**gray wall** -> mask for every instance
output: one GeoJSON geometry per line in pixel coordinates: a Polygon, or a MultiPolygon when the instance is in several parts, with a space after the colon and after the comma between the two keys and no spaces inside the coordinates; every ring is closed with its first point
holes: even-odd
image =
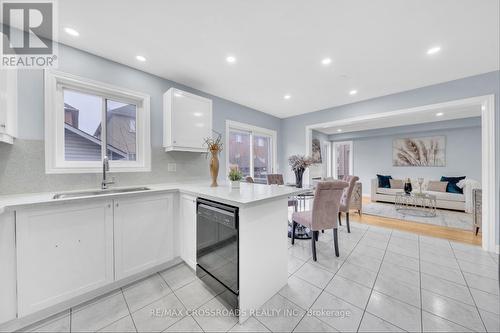
{"type": "Polygon", "coordinates": [[[354,174],[360,177],[363,187],[363,194],[369,195],[371,190],[371,180],[377,174],[389,175],[397,179],[422,177],[428,180],[439,180],[441,176],[464,176],[481,182],[481,135],[480,118],[470,118],[457,121],[434,123],[409,126],[404,126],[381,130],[357,132],[350,134],[330,136],[333,140],[338,141],[353,140],[353,164],[354,174]],[[393,140],[398,138],[435,136],[442,135],[446,137],[446,165],[442,167],[394,167],[392,161],[392,152],[393,140]],[[435,130],[436,125],[442,126],[443,129],[435,130]]]}
{"type": "MultiPolygon", "coordinates": [[[[272,129],[278,131],[278,141],[282,143],[280,129],[281,123],[280,119],[255,110],[178,84],[76,49],[60,44],[59,53],[59,70],[95,80],[146,93],[151,96],[152,171],[140,173],[123,173],[115,174],[119,185],[127,185],[181,181],[199,179],[209,179],[208,162],[203,154],[177,152],[165,153],[162,147],[162,94],[172,86],[213,99],[213,129],[225,135],[225,119],[232,120],[272,129]],[[167,166],[169,162],[177,163],[177,172],[167,172],[167,166]]],[[[18,100],[19,136],[14,145],[0,144],[0,194],[37,192],[95,187],[99,185],[101,176],[97,174],[59,175],[46,175],[44,161],[44,105],[43,70],[20,70],[18,82],[19,92],[18,100]]],[[[220,155],[221,163],[219,181],[225,178],[225,151],[220,155]]],[[[281,156],[281,147],[278,143],[278,156],[281,156]]]]}
{"type": "MultiPolygon", "coordinates": [[[[499,105],[500,95],[500,71],[492,72],[434,85],[420,88],[413,90],[385,96],[350,104],[327,109],[284,119],[282,123],[282,137],[286,144],[282,152],[282,161],[285,161],[290,154],[305,153],[305,126],[313,124],[348,118],[361,115],[373,114],[443,102],[472,97],[493,94],[495,95],[496,128],[495,137],[497,144],[497,170],[500,169],[500,151],[499,147],[500,117],[499,105]]],[[[288,181],[293,180],[293,175],[287,170],[286,177],[288,181]]],[[[499,179],[495,179],[497,193],[500,193],[499,179]]],[[[497,202],[497,212],[496,216],[497,230],[499,230],[498,206],[497,202]]],[[[499,242],[500,235],[497,235],[497,245],[499,242]]]]}

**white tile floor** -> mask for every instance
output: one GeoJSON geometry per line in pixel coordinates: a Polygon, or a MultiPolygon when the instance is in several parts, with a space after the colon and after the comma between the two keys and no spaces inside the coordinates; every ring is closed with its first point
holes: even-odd
{"type": "Polygon", "coordinates": [[[317,263],[312,261],[309,241],[297,240],[294,246],[289,246],[289,284],[266,303],[261,310],[281,310],[274,316],[253,316],[243,325],[238,324],[235,316],[206,316],[203,311],[225,310],[224,291],[214,286],[208,276],[199,279],[186,265],[179,265],[110,294],[72,309],[41,323],[31,326],[28,330],[70,332],[96,331],[111,332],[222,332],[226,331],[235,332],[323,332],[346,331],[372,332],[405,331],[415,332],[454,331],[483,331],[500,332],[499,318],[500,314],[498,268],[498,256],[484,252],[477,247],[386,229],[353,223],[349,235],[342,226],[339,234],[341,257],[335,258],[333,250],[331,232],[319,235],[317,263]],[[185,314],[186,309],[198,309],[197,313],[185,314]],[[167,310],[176,310],[180,313],[163,313],[167,310]]]}

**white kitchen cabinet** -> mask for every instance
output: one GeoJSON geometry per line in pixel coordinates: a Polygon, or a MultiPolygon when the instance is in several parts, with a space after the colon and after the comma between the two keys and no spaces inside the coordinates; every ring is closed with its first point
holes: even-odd
{"type": "Polygon", "coordinates": [[[18,289],[18,315],[21,317],[93,290],[112,282],[114,278],[113,269],[113,213],[112,200],[100,200],[87,202],[21,209],[16,212],[17,277],[18,289]]]}
{"type": "Polygon", "coordinates": [[[15,219],[14,212],[5,212],[0,214],[0,296],[0,325],[5,322],[16,318],[17,309],[16,288],[16,264],[15,241],[15,219]]]}
{"type": "Polygon", "coordinates": [[[13,143],[13,139],[17,136],[17,70],[13,69],[2,69],[0,72],[0,142],[13,143]]]}
{"type": "Polygon", "coordinates": [[[197,261],[196,256],[197,241],[196,228],[196,198],[192,196],[181,194],[180,199],[180,228],[181,250],[181,257],[192,269],[196,269],[196,265],[197,261]]]}
{"type": "Polygon", "coordinates": [[[130,276],[166,262],[173,259],[174,255],[173,206],[173,194],[164,194],[160,195],[151,195],[114,200],[115,267],[115,276],[117,280],[130,276]]]}
{"type": "Polygon", "coordinates": [[[171,87],[163,96],[164,110],[164,140],[163,144],[166,151],[181,151],[202,152],[206,151],[206,147],[202,146],[206,137],[212,137],[212,100],[186,92],[171,87]]]}

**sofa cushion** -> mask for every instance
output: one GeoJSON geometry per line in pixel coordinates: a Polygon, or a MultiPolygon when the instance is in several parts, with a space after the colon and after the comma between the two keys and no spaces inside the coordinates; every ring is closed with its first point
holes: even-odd
{"type": "Polygon", "coordinates": [[[403,180],[397,179],[389,179],[390,184],[390,188],[395,189],[402,189],[404,188],[404,184],[403,180]]]}
{"type": "Polygon", "coordinates": [[[426,193],[430,194],[435,195],[437,200],[454,201],[461,202],[465,202],[465,195],[456,193],[445,192],[427,191],[423,191],[426,193]]]}
{"type": "Polygon", "coordinates": [[[427,186],[427,190],[429,191],[442,192],[447,192],[447,188],[448,182],[436,181],[429,181],[427,186]]]}
{"type": "Polygon", "coordinates": [[[389,180],[392,179],[392,176],[388,176],[380,175],[377,174],[378,182],[378,187],[381,188],[390,188],[390,184],[389,180]]]}
{"type": "Polygon", "coordinates": [[[447,192],[454,193],[464,194],[463,193],[463,189],[459,188],[457,185],[458,182],[466,178],[465,176],[461,177],[448,177],[442,176],[441,179],[441,181],[448,181],[447,192]]]}

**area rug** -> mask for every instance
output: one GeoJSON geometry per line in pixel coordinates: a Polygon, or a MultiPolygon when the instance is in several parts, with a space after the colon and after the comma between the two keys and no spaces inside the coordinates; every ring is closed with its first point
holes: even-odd
{"type": "Polygon", "coordinates": [[[473,230],[473,215],[468,213],[437,209],[437,215],[434,217],[425,217],[409,215],[396,211],[394,204],[386,203],[373,202],[369,203],[363,203],[362,213],[366,214],[389,218],[435,225],[440,226],[449,227],[467,230],[473,230]]]}

